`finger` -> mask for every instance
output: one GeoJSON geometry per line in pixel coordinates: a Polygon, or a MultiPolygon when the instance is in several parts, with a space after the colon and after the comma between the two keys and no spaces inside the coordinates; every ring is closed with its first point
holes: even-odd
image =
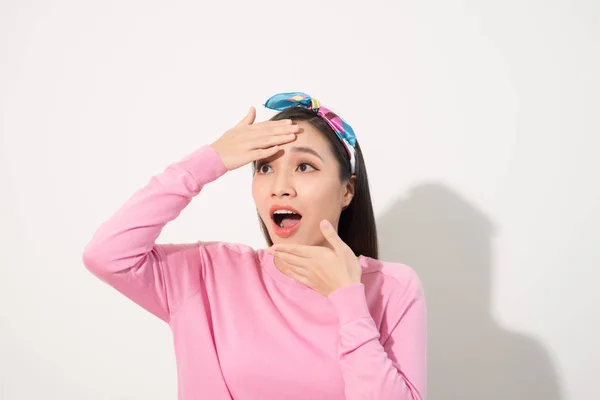
{"type": "Polygon", "coordinates": [[[252,156],[253,160],[258,160],[267,159],[270,157],[274,156],[280,149],[281,148],[277,145],[271,147],[260,149],[252,150],[252,156]]]}
{"type": "Polygon", "coordinates": [[[292,254],[278,251],[274,250],[272,253],[274,257],[278,258],[286,263],[287,263],[296,267],[306,268],[310,268],[312,261],[311,259],[302,257],[292,254]]]}
{"type": "Polygon", "coordinates": [[[322,232],[326,240],[329,242],[336,253],[341,254],[346,251],[348,247],[344,241],[340,238],[335,230],[329,221],[325,219],[321,221],[320,226],[322,232]]]}
{"type": "Polygon", "coordinates": [[[300,283],[310,288],[314,288],[313,287],[311,279],[305,276],[298,273],[294,270],[290,269],[288,269],[285,274],[294,279],[300,283]]]}
{"type": "Polygon", "coordinates": [[[247,114],[236,126],[248,125],[252,125],[255,119],[256,115],[256,109],[252,106],[251,106],[247,114]]]}
{"type": "Polygon", "coordinates": [[[311,271],[308,270],[308,269],[284,262],[283,261],[284,266],[283,270],[285,274],[289,275],[292,274],[303,277],[308,279],[312,276],[311,271]]]}
{"type": "Polygon", "coordinates": [[[277,145],[282,145],[290,142],[296,139],[296,134],[292,133],[285,135],[267,136],[254,139],[254,143],[253,145],[254,149],[266,148],[277,145]]]}
{"type": "Polygon", "coordinates": [[[322,249],[316,246],[301,245],[295,244],[278,244],[272,246],[273,250],[294,255],[305,258],[313,258],[319,254],[322,249]]]}
{"type": "Polygon", "coordinates": [[[274,121],[265,121],[251,126],[251,130],[256,133],[257,136],[272,135],[277,135],[293,133],[298,133],[300,130],[300,126],[294,123],[290,118],[286,120],[274,121]]]}

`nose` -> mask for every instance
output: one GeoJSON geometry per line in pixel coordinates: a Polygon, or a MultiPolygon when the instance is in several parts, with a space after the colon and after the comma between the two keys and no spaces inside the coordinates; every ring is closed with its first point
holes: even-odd
{"type": "Polygon", "coordinates": [[[272,182],[272,197],[295,197],[296,193],[293,181],[293,177],[289,173],[281,171],[273,174],[274,178],[272,182]]]}

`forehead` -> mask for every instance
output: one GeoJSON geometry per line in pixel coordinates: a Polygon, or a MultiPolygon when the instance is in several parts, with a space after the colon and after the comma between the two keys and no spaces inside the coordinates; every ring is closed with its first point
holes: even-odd
{"type": "Polygon", "coordinates": [[[297,136],[295,140],[281,147],[303,146],[310,147],[316,150],[324,150],[328,148],[328,141],[322,133],[310,123],[306,121],[299,121],[295,122],[300,128],[300,132],[297,136]]]}

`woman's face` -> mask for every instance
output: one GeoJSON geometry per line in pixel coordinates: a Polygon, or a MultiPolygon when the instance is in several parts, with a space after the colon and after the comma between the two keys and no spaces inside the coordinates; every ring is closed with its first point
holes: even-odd
{"type": "Polygon", "coordinates": [[[294,141],[281,146],[281,150],[270,158],[257,161],[257,168],[253,180],[252,191],[254,200],[259,213],[268,230],[273,243],[290,243],[308,245],[327,245],[319,227],[320,220],[327,219],[337,228],[342,209],[350,203],[354,190],[354,177],[348,182],[341,182],[339,176],[339,165],[324,135],[309,123],[304,121],[297,121],[300,131],[294,141]]]}

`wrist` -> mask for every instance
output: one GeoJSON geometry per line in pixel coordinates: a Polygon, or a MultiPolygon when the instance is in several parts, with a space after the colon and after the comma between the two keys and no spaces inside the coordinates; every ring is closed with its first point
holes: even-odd
{"type": "Polygon", "coordinates": [[[183,168],[193,175],[196,181],[201,185],[211,182],[215,180],[227,172],[227,169],[223,163],[217,151],[211,146],[204,145],[193,152],[189,154],[182,160],[178,164],[178,166],[183,168]]]}
{"type": "Polygon", "coordinates": [[[337,313],[341,325],[354,320],[371,317],[368,307],[364,290],[365,289],[364,284],[358,283],[345,286],[339,288],[330,293],[327,297],[331,302],[337,313]]]}

